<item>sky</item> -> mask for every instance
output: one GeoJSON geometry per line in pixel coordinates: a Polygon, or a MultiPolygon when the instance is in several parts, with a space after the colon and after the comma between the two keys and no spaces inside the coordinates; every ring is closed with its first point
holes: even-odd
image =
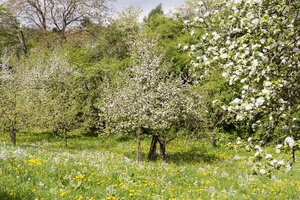
{"type": "Polygon", "coordinates": [[[117,0],[116,4],[115,2],[115,7],[117,11],[121,11],[124,7],[133,6],[140,6],[143,10],[142,14],[141,12],[140,20],[141,20],[154,8],[161,3],[165,13],[168,13],[169,10],[179,6],[183,4],[186,1],[184,0],[117,0]]]}

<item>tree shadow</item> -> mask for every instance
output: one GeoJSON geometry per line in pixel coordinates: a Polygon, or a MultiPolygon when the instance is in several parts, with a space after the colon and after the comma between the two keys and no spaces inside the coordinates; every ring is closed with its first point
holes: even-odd
{"type": "Polygon", "coordinates": [[[127,142],[131,140],[136,139],[134,137],[126,135],[123,135],[119,136],[116,140],[116,141],[121,142],[127,142]]]}
{"type": "MultiPolygon", "coordinates": [[[[171,164],[181,165],[184,164],[193,164],[206,163],[210,164],[222,162],[226,159],[217,154],[218,153],[208,151],[206,148],[199,148],[193,147],[188,150],[179,152],[166,151],[166,158],[165,162],[171,164]]],[[[158,162],[159,160],[159,150],[157,150],[157,151],[151,160],[148,159],[148,153],[147,151],[143,151],[141,155],[143,161],[154,162],[158,162]]],[[[123,155],[127,157],[132,159],[136,159],[136,150],[129,150],[131,151],[124,152],[123,155]]],[[[214,151],[218,151],[218,147],[217,146],[214,151]]]]}
{"type": "Polygon", "coordinates": [[[33,142],[48,141],[50,142],[55,139],[55,136],[53,136],[53,132],[51,131],[45,130],[47,131],[33,132],[19,132],[17,136],[17,142],[33,142]]]}
{"type": "Polygon", "coordinates": [[[224,160],[224,159],[219,157],[215,154],[214,153],[200,152],[189,151],[185,151],[183,152],[177,152],[173,153],[171,152],[167,152],[166,157],[166,162],[169,163],[180,164],[184,163],[189,164],[208,163],[210,164],[220,162],[224,160]]]}
{"type": "Polygon", "coordinates": [[[31,197],[29,198],[20,197],[19,195],[15,193],[11,193],[3,191],[0,191],[0,199],[3,200],[18,200],[31,199],[31,197]]]}

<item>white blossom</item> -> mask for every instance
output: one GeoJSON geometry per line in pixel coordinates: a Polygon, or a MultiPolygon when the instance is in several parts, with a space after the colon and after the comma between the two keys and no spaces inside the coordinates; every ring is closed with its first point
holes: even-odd
{"type": "Polygon", "coordinates": [[[228,77],[228,73],[227,72],[223,72],[222,75],[225,79],[226,78],[228,77]]]}
{"type": "Polygon", "coordinates": [[[265,158],[267,159],[272,158],[272,155],[271,154],[267,154],[265,158]]]}
{"type": "Polygon", "coordinates": [[[291,137],[287,137],[284,142],[285,145],[289,144],[287,145],[291,148],[293,148],[293,147],[295,143],[294,139],[291,137]]]}
{"type": "Polygon", "coordinates": [[[245,145],[247,146],[245,147],[247,151],[250,151],[251,149],[249,145],[245,145]]]}
{"type": "Polygon", "coordinates": [[[252,105],[250,104],[248,104],[245,106],[246,110],[251,110],[252,109],[252,105]]]}
{"type": "Polygon", "coordinates": [[[259,97],[256,101],[256,103],[255,103],[257,107],[263,105],[263,104],[265,101],[264,97],[259,97]]]}
{"type": "Polygon", "coordinates": [[[224,59],[226,59],[228,56],[228,54],[224,53],[225,54],[221,54],[221,58],[224,59]]]}
{"type": "Polygon", "coordinates": [[[241,100],[239,98],[235,98],[231,103],[236,104],[240,103],[241,100]]]}
{"type": "Polygon", "coordinates": [[[256,157],[261,154],[259,153],[261,152],[256,152],[254,156],[256,157]]]}
{"type": "Polygon", "coordinates": [[[266,87],[271,86],[273,84],[269,81],[266,81],[265,84],[266,87]]]}
{"type": "Polygon", "coordinates": [[[284,160],[280,160],[279,162],[278,160],[278,165],[283,165],[284,164],[284,160]]]}
{"type": "Polygon", "coordinates": [[[249,85],[247,85],[243,86],[244,91],[245,90],[248,90],[249,89],[249,85]]]}
{"type": "Polygon", "coordinates": [[[239,121],[243,120],[243,116],[239,114],[236,116],[237,121],[238,120],[239,121]]]}

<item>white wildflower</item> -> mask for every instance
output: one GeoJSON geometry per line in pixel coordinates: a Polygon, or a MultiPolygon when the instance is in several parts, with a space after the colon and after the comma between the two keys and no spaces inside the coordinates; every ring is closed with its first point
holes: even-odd
{"type": "Polygon", "coordinates": [[[260,169],[260,173],[263,174],[267,173],[266,172],[264,169],[260,169]]]}
{"type": "Polygon", "coordinates": [[[215,100],[211,103],[214,104],[219,101],[218,100],[218,99],[215,100]]]}
{"type": "Polygon", "coordinates": [[[274,166],[277,162],[277,160],[275,158],[274,160],[270,161],[270,165],[274,166]]]}
{"type": "Polygon", "coordinates": [[[286,172],[289,172],[291,169],[291,165],[287,165],[286,170],[286,172]]]}

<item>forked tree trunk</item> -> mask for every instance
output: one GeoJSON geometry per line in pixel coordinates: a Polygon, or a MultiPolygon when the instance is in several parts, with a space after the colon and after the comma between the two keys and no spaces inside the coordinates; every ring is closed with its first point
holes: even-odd
{"type": "Polygon", "coordinates": [[[166,157],[165,158],[165,154],[166,146],[165,148],[166,144],[166,140],[165,136],[159,136],[158,139],[160,146],[160,159],[161,161],[165,161],[166,157]]]}
{"type": "Polygon", "coordinates": [[[148,155],[148,159],[151,160],[153,160],[155,157],[157,147],[158,137],[155,135],[153,135],[152,138],[152,140],[150,148],[148,155]]]}
{"type": "Polygon", "coordinates": [[[15,145],[16,145],[16,132],[15,128],[12,128],[10,132],[11,140],[12,144],[15,145]]]}

